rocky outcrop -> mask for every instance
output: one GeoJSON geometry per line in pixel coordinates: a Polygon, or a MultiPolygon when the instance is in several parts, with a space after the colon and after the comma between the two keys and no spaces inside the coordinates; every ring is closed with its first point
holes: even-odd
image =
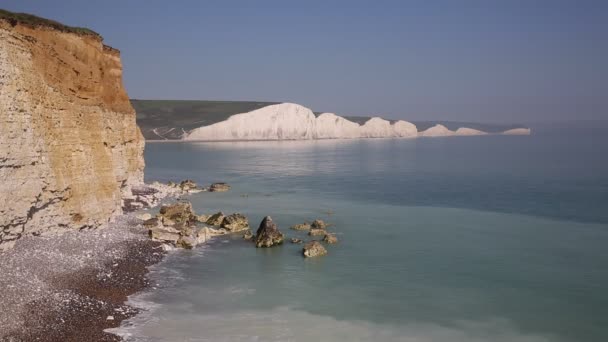
{"type": "Polygon", "coordinates": [[[249,225],[247,217],[242,214],[238,213],[234,213],[224,218],[221,224],[221,228],[225,228],[228,231],[232,232],[236,232],[243,231],[249,229],[249,225]]]}
{"type": "Polygon", "coordinates": [[[173,225],[177,224],[186,226],[190,226],[196,222],[198,217],[193,211],[192,206],[190,202],[181,202],[169,205],[163,205],[160,209],[159,216],[162,220],[164,225],[173,225]]]}
{"type": "Polygon", "coordinates": [[[256,247],[271,247],[277,245],[282,244],[284,239],[284,235],[279,231],[277,226],[272,220],[270,216],[266,216],[262,221],[256,233],[255,241],[256,247]]]}
{"type": "Polygon", "coordinates": [[[6,248],[22,235],[41,235],[60,230],[96,228],[103,225],[122,212],[122,194],[143,181],[143,153],[144,141],[135,121],[135,114],[122,83],[122,69],[119,51],[103,45],[100,36],[92,34],[81,34],[42,25],[30,25],[0,18],[0,249],[6,248]]]}
{"type": "Polygon", "coordinates": [[[291,229],[301,231],[307,231],[311,229],[311,224],[307,223],[302,223],[300,224],[296,224],[290,227],[291,229]]]}
{"type": "Polygon", "coordinates": [[[329,244],[336,244],[338,241],[337,237],[333,234],[328,233],[324,236],[323,241],[329,244]]]}
{"type": "Polygon", "coordinates": [[[327,251],[323,245],[317,241],[310,241],[303,246],[302,252],[305,257],[314,257],[321,256],[327,254],[327,251]]]}
{"type": "Polygon", "coordinates": [[[225,216],[222,211],[212,215],[207,219],[206,223],[210,225],[216,226],[220,226],[222,223],[225,217],[225,216]]]}
{"type": "Polygon", "coordinates": [[[221,182],[219,183],[214,183],[210,185],[209,190],[211,192],[223,192],[227,191],[231,189],[231,186],[226,183],[221,182]]]}

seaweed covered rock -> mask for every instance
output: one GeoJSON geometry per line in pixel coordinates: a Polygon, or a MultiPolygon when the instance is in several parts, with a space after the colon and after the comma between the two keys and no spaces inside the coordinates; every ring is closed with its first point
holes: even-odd
{"type": "Polygon", "coordinates": [[[333,234],[328,233],[328,234],[325,235],[323,241],[329,244],[336,244],[338,241],[337,237],[333,234]]]}
{"type": "Polygon", "coordinates": [[[214,183],[209,187],[209,191],[212,192],[223,192],[227,191],[231,189],[231,186],[226,183],[221,182],[219,183],[214,183]]]}
{"type": "Polygon", "coordinates": [[[309,233],[307,233],[311,236],[325,236],[327,233],[327,231],[323,229],[310,229],[309,233]]]}
{"type": "Polygon", "coordinates": [[[300,224],[296,224],[290,227],[291,229],[301,231],[306,231],[311,229],[311,225],[308,223],[302,223],[300,224]]]}
{"type": "Polygon", "coordinates": [[[321,256],[327,254],[327,250],[325,248],[320,242],[316,241],[310,241],[304,245],[302,252],[305,257],[314,257],[321,256]]]}
{"type": "Polygon", "coordinates": [[[312,222],[311,227],[313,229],[326,229],[328,226],[325,222],[319,219],[317,219],[312,222]]]}
{"type": "Polygon", "coordinates": [[[218,212],[218,213],[211,215],[207,221],[205,222],[210,225],[217,226],[221,225],[225,217],[226,216],[222,213],[224,212],[218,212]]]}
{"type": "Polygon", "coordinates": [[[277,245],[282,244],[284,239],[284,235],[279,231],[277,226],[272,220],[271,216],[266,216],[262,221],[256,233],[256,240],[255,238],[256,247],[271,247],[277,245]]]}
{"type": "Polygon", "coordinates": [[[221,228],[224,228],[229,231],[233,232],[237,232],[249,229],[249,225],[247,217],[239,213],[235,213],[227,216],[223,219],[221,224],[221,228]]]}

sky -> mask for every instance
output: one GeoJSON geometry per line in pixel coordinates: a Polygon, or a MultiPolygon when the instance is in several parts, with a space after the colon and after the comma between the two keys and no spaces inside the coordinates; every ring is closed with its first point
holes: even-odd
{"type": "Polygon", "coordinates": [[[73,1],[0,0],[0,8],[39,15],[71,25],[91,28],[104,36],[105,43],[121,50],[125,85],[131,98],[146,99],[243,100],[295,102],[319,111],[332,112],[342,115],[379,115],[389,118],[493,122],[524,122],[608,119],[608,1],[508,0],[331,1],[280,1],[190,0],[176,1],[135,0],[73,1]]]}

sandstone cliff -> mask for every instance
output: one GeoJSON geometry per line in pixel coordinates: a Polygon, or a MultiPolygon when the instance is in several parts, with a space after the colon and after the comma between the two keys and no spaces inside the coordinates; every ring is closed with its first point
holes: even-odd
{"type": "Polygon", "coordinates": [[[119,51],[103,45],[101,37],[89,32],[76,32],[47,25],[15,21],[0,17],[0,250],[9,247],[13,241],[24,235],[39,235],[63,229],[83,229],[101,226],[121,212],[121,191],[128,191],[130,186],[143,181],[143,154],[144,140],[136,124],[134,112],[122,83],[122,69],[119,51]]]}

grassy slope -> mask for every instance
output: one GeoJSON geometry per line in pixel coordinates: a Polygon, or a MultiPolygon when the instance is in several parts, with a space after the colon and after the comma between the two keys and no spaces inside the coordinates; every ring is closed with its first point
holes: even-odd
{"type": "Polygon", "coordinates": [[[198,101],[176,100],[140,100],[132,99],[131,102],[137,113],[137,122],[140,127],[145,138],[155,140],[162,139],[162,137],[169,139],[179,139],[183,133],[198,127],[209,125],[225,120],[232,115],[247,112],[276,103],[270,102],[226,101],[198,101]],[[156,129],[157,133],[153,133],[152,129],[156,129]]]}
{"type": "Polygon", "coordinates": [[[35,28],[38,27],[48,27],[59,31],[73,33],[81,35],[89,35],[101,39],[101,36],[97,33],[87,28],[68,26],[52,20],[25,13],[19,13],[11,12],[6,10],[0,9],[0,19],[5,20],[14,26],[18,24],[35,28]]]}
{"type": "MultiPolygon", "coordinates": [[[[169,100],[133,100],[131,102],[137,113],[137,122],[140,127],[145,138],[150,140],[179,139],[183,133],[198,127],[210,125],[225,120],[232,115],[247,112],[276,103],[272,102],[232,101],[191,101],[169,100]],[[156,133],[151,130],[155,129],[156,133]]],[[[417,126],[419,131],[424,130],[438,123],[442,124],[452,130],[462,127],[467,127],[491,133],[501,132],[512,128],[525,127],[521,125],[491,124],[465,122],[443,121],[411,121],[417,126]]],[[[371,117],[344,116],[349,120],[363,125],[371,117]]],[[[318,116],[319,112],[314,113],[318,116]]],[[[396,120],[388,120],[393,122],[396,120]]]]}

